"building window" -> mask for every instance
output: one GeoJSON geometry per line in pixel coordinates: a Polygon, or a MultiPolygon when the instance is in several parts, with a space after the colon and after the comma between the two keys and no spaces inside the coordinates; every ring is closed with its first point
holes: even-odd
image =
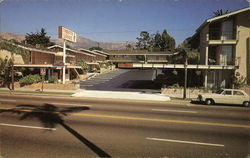
{"type": "Polygon", "coordinates": [[[223,21],[222,26],[222,32],[221,36],[222,40],[229,40],[233,39],[233,20],[225,20],[227,21],[223,21]]]}
{"type": "Polygon", "coordinates": [[[29,63],[32,63],[32,52],[30,50],[29,55],[29,63]]]}
{"type": "Polygon", "coordinates": [[[225,46],[221,46],[221,54],[220,58],[221,62],[220,61],[221,65],[232,65],[232,61],[233,47],[232,45],[223,45],[225,46]]]}

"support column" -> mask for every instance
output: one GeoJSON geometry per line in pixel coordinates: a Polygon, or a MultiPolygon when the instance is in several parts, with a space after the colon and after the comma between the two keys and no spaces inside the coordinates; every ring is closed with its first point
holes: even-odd
{"type": "Polygon", "coordinates": [[[158,75],[157,69],[156,67],[155,79],[156,79],[158,75]]]}
{"type": "Polygon", "coordinates": [[[208,84],[208,72],[209,71],[205,70],[204,77],[204,86],[207,90],[208,87],[207,82],[208,84]]]}
{"type": "MultiPolygon", "coordinates": [[[[208,46],[209,39],[209,35],[207,32],[206,37],[206,41],[205,56],[205,65],[208,65],[208,61],[209,51],[209,44],[208,46]]],[[[204,86],[206,90],[208,87],[208,71],[206,68],[204,75],[204,86]]]]}
{"type": "Polygon", "coordinates": [[[71,80],[71,72],[70,74],[71,71],[69,67],[68,70],[68,79],[71,80]]]}
{"type": "Polygon", "coordinates": [[[65,74],[66,70],[65,72],[66,68],[66,42],[64,39],[63,46],[63,72],[62,76],[63,74],[62,79],[62,83],[65,84],[65,74]]]}
{"type": "Polygon", "coordinates": [[[51,68],[48,68],[48,79],[51,78],[51,68]]]}
{"type": "Polygon", "coordinates": [[[208,54],[209,48],[207,44],[205,54],[205,65],[208,65],[208,54]]]}

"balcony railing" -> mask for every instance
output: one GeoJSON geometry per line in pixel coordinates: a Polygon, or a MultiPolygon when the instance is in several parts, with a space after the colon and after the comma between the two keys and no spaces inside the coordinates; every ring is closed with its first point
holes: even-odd
{"type": "Polygon", "coordinates": [[[209,40],[236,40],[236,36],[237,37],[235,33],[231,31],[221,31],[223,32],[217,31],[210,31],[209,34],[209,40]]]}
{"type": "Polygon", "coordinates": [[[240,65],[240,61],[241,59],[242,58],[238,57],[233,60],[228,61],[226,57],[223,58],[218,61],[215,60],[217,59],[209,58],[208,61],[208,65],[213,65],[226,66],[230,66],[228,65],[233,66],[238,66],[240,65]]]}

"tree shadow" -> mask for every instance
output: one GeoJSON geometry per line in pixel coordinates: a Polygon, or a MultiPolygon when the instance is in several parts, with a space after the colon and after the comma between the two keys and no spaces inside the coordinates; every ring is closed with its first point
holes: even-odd
{"type": "Polygon", "coordinates": [[[6,109],[0,110],[0,113],[10,113],[20,115],[20,116],[19,120],[32,119],[38,119],[44,127],[49,128],[53,128],[58,124],[65,128],[65,129],[94,152],[96,154],[100,157],[111,157],[110,155],[88,140],[76,131],[66,124],[64,120],[63,121],[63,116],[67,116],[69,114],[67,113],[79,112],[85,110],[89,110],[89,107],[75,107],[63,108],[59,108],[51,104],[43,104],[42,106],[34,105],[18,105],[14,108],[10,109],[6,109]]]}

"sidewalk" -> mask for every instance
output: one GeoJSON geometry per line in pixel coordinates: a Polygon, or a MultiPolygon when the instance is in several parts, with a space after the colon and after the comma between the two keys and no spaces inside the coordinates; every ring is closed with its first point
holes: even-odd
{"type": "Polygon", "coordinates": [[[16,94],[29,95],[33,95],[44,96],[42,95],[51,96],[55,96],[75,98],[87,98],[108,99],[116,99],[142,101],[166,101],[169,103],[181,103],[185,104],[190,102],[190,99],[184,100],[180,98],[170,98],[169,96],[158,94],[160,93],[153,93],[133,92],[112,91],[103,91],[83,90],[65,90],[45,89],[42,93],[40,89],[17,88],[13,91],[11,91],[7,88],[0,88],[0,93],[9,93],[16,94]]]}
{"type": "Polygon", "coordinates": [[[16,90],[12,91],[7,88],[0,88],[0,93],[14,93],[21,94],[19,93],[26,94],[31,94],[29,93],[40,95],[53,94],[57,95],[55,94],[62,95],[69,95],[69,96],[73,94],[78,92],[80,90],[65,90],[49,89],[44,89],[42,93],[41,89],[37,89],[21,88],[16,88],[14,89],[16,90]]]}
{"type": "Polygon", "coordinates": [[[157,101],[169,101],[171,100],[170,97],[163,95],[155,93],[150,93],[134,92],[130,92],[112,91],[106,91],[88,90],[82,90],[72,95],[74,97],[83,97],[98,98],[102,98],[117,99],[121,99],[136,100],[140,100],[157,101]]]}

